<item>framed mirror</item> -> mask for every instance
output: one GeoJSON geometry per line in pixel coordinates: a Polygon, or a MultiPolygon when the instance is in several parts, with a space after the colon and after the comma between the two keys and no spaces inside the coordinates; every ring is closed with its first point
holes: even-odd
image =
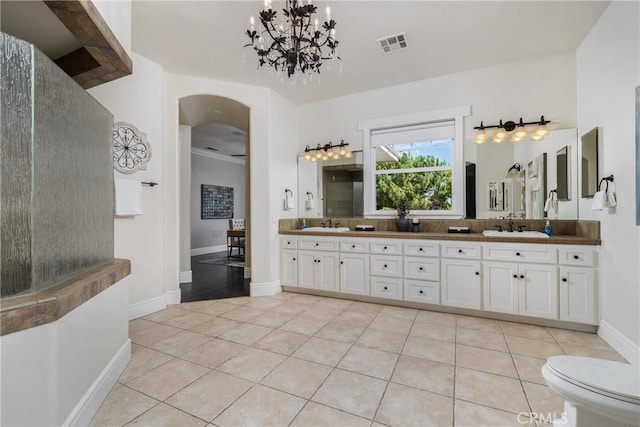
{"type": "Polygon", "coordinates": [[[570,155],[570,146],[565,146],[556,152],[556,162],[557,196],[559,201],[567,201],[571,200],[571,196],[570,161],[569,163],[570,155]]]}
{"type": "Polygon", "coordinates": [[[584,198],[589,198],[593,197],[597,190],[597,186],[599,181],[598,158],[598,128],[595,128],[581,136],[581,142],[581,196],[584,198]]]}

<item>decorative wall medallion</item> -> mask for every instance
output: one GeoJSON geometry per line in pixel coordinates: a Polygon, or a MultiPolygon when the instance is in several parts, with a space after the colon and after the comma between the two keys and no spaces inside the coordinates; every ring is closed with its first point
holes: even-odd
{"type": "Polygon", "coordinates": [[[134,125],[126,122],[119,122],[114,123],[113,138],[113,156],[114,168],[121,173],[130,174],[140,170],[146,170],[146,166],[151,158],[151,148],[146,138],[146,134],[137,129],[134,125]]]}

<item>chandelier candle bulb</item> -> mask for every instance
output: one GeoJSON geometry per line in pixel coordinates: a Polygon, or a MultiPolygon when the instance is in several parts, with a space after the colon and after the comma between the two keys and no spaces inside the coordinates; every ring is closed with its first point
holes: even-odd
{"type": "Polygon", "coordinates": [[[327,6],[325,10],[326,12],[327,22],[330,22],[331,20],[331,10],[330,6],[327,6]]]}

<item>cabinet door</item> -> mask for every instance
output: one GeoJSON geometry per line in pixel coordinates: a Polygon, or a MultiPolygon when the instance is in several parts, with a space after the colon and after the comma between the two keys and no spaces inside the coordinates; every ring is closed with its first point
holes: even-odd
{"type": "Polygon", "coordinates": [[[509,263],[485,262],[483,266],[483,278],[484,310],[497,312],[510,313],[518,313],[519,300],[518,297],[518,264],[509,263]]]}
{"type": "Polygon", "coordinates": [[[480,261],[460,260],[452,260],[446,259],[441,261],[442,265],[441,300],[441,304],[451,306],[478,309],[482,309],[481,296],[481,290],[480,261]]]}
{"type": "Polygon", "coordinates": [[[361,254],[353,254],[349,253],[340,255],[340,263],[339,267],[340,275],[340,291],[345,293],[369,295],[369,255],[361,254]]]}
{"type": "Polygon", "coordinates": [[[595,293],[594,270],[589,268],[569,267],[560,267],[560,280],[559,284],[560,290],[560,319],[569,321],[593,324],[597,324],[595,305],[595,293]]]}
{"type": "Polygon", "coordinates": [[[297,251],[283,250],[281,253],[281,285],[286,286],[298,286],[297,279],[297,251]]]}
{"type": "Polygon", "coordinates": [[[339,291],[339,270],[338,265],[339,261],[339,257],[337,253],[316,253],[315,283],[317,288],[320,289],[330,291],[339,291]]]}
{"type": "Polygon", "coordinates": [[[519,264],[518,268],[519,272],[518,280],[519,284],[519,313],[525,315],[556,319],[558,318],[558,298],[557,267],[553,265],[519,264]]]}
{"type": "Polygon", "coordinates": [[[315,272],[316,262],[317,258],[314,252],[302,251],[298,251],[298,257],[297,261],[298,269],[298,273],[297,277],[298,281],[298,286],[308,288],[317,288],[316,283],[315,272]]]}

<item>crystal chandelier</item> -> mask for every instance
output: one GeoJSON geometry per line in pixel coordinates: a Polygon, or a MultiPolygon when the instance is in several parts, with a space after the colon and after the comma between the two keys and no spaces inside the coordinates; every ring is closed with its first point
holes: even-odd
{"type": "Polygon", "coordinates": [[[257,54],[260,67],[267,65],[274,68],[281,77],[285,72],[290,79],[297,72],[305,74],[320,73],[321,61],[340,59],[337,55],[337,48],[338,42],[335,38],[335,31],[336,22],[331,19],[331,9],[326,6],[326,21],[320,26],[318,18],[312,19],[317,9],[311,0],[286,0],[281,19],[277,19],[277,12],[271,8],[271,0],[264,0],[264,10],[259,12],[259,22],[256,29],[255,17],[250,17],[250,28],[246,33],[251,41],[243,47],[251,46],[257,54]]]}

